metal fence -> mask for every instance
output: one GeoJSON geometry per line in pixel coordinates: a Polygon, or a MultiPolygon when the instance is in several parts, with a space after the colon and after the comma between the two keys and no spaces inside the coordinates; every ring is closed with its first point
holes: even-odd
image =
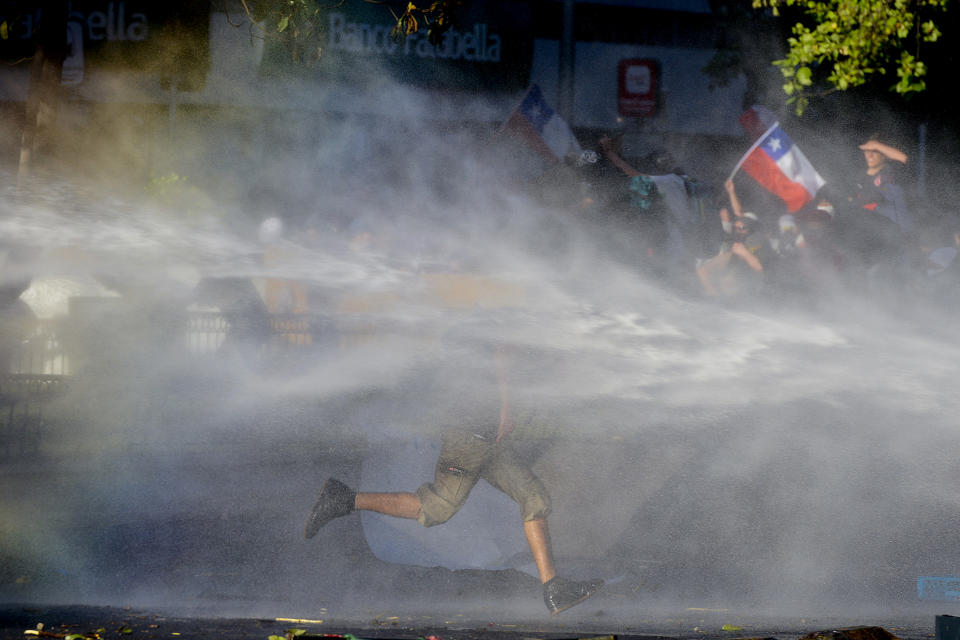
{"type": "Polygon", "coordinates": [[[15,456],[33,455],[39,452],[41,437],[47,425],[46,409],[50,400],[66,389],[68,378],[62,375],[25,374],[11,373],[0,376],[0,459],[8,459],[15,456]]]}
{"type": "Polygon", "coordinates": [[[329,343],[335,336],[335,322],[326,316],[314,314],[272,314],[252,317],[243,317],[215,312],[193,312],[188,315],[183,335],[187,352],[195,356],[203,356],[231,348],[235,343],[240,342],[281,355],[285,352],[302,353],[329,343]]]}
{"type": "MultiPolygon", "coordinates": [[[[237,342],[244,342],[279,355],[285,352],[300,353],[331,343],[336,335],[335,321],[326,316],[302,314],[269,314],[252,320],[214,312],[190,312],[175,333],[181,337],[173,347],[191,356],[207,356],[230,348],[237,342]]],[[[0,374],[69,376],[74,373],[74,356],[64,336],[70,331],[69,316],[55,321],[36,320],[26,335],[16,337],[12,342],[8,339],[0,367],[0,374]]]]}
{"type": "Polygon", "coordinates": [[[58,322],[50,320],[38,320],[29,325],[24,335],[7,337],[13,341],[8,343],[4,352],[7,360],[3,373],[33,375],[68,375],[70,371],[70,362],[62,341],[58,322]]]}
{"type": "Polygon", "coordinates": [[[222,346],[232,326],[231,322],[224,316],[217,312],[195,312],[188,315],[184,338],[187,351],[191,354],[198,355],[208,354],[217,352],[222,346]]]}

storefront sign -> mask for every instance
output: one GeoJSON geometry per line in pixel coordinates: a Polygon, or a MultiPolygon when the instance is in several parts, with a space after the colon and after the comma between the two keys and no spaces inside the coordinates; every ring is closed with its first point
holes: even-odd
{"type": "Polygon", "coordinates": [[[390,11],[383,4],[352,2],[340,5],[327,13],[320,60],[311,65],[303,65],[298,72],[282,42],[268,43],[261,72],[270,74],[279,71],[305,73],[316,79],[340,82],[361,83],[374,80],[385,73],[394,79],[411,84],[444,88],[516,91],[527,86],[532,58],[532,41],[529,34],[530,14],[528,4],[521,2],[497,3],[472,3],[470,12],[461,16],[436,45],[429,42],[424,23],[418,31],[398,40],[389,34],[394,25],[390,11]]]}
{"type": "Polygon", "coordinates": [[[624,117],[651,117],[656,115],[658,104],[659,65],[656,60],[646,59],[624,59],[619,62],[618,69],[618,113],[624,117]]]}

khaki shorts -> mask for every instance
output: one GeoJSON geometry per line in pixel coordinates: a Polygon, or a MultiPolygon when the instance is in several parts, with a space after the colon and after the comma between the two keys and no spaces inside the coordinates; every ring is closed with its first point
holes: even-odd
{"type": "Polygon", "coordinates": [[[426,527],[440,524],[450,519],[462,506],[479,479],[483,479],[521,505],[522,519],[527,521],[546,517],[550,511],[550,498],[543,484],[527,467],[518,461],[507,444],[462,433],[446,433],[443,437],[443,445],[437,462],[434,481],[420,486],[416,492],[420,499],[421,511],[417,522],[426,527]]]}

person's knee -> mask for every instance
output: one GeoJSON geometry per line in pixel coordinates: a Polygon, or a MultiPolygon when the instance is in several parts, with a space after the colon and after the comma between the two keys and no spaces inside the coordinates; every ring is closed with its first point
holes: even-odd
{"type": "Polygon", "coordinates": [[[417,490],[420,501],[420,511],[416,522],[425,527],[437,526],[446,522],[458,512],[464,501],[452,501],[443,497],[431,489],[430,485],[426,485],[417,490]]]}
{"type": "Polygon", "coordinates": [[[537,491],[526,495],[521,503],[522,514],[524,522],[541,519],[546,519],[551,511],[551,504],[549,496],[545,491],[537,491]]]}
{"type": "Polygon", "coordinates": [[[457,510],[452,509],[447,511],[429,513],[422,508],[416,522],[425,527],[431,527],[443,524],[451,518],[455,514],[457,510]]]}

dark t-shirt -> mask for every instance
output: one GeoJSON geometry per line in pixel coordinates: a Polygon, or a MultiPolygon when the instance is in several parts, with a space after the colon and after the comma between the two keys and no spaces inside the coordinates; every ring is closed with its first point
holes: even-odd
{"type": "Polygon", "coordinates": [[[904,190],[899,181],[896,169],[888,163],[876,175],[863,174],[856,184],[856,193],[852,201],[856,208],[876,213],[885,217],[896,224],[903,231],[909,231],[913,229],[914,221],[907,208],[904,190]]]}

